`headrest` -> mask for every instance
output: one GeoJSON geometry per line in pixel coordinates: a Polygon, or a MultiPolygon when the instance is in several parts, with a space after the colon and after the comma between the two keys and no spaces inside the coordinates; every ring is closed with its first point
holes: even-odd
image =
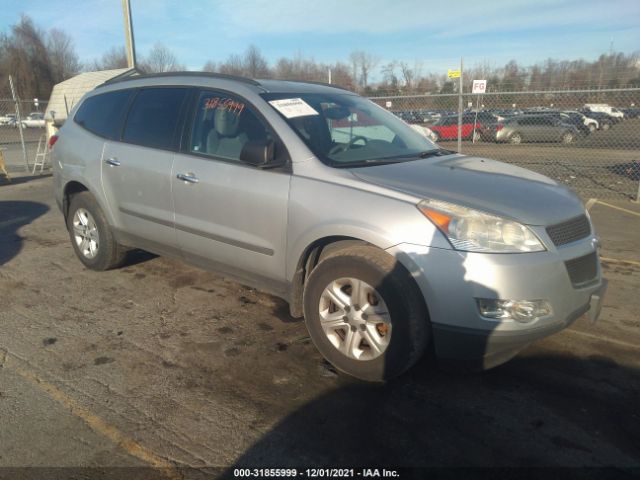
{"type": "Polygon", "coordinates": [[[218,134],[222,136],[236,136],[239,124],[239,114],[233,110],[222,107],[219,107],[215,109],[214,122],[215,129],[218,134]]]}

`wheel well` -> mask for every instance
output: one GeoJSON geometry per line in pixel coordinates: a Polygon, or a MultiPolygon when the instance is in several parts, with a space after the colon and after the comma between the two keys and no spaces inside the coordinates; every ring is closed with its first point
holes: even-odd
{"type": "Polygon", "coordinates": [[[353,237],[335,236],[321,238],[315,241],[305,249],[299,260],[292,281],[289,303],[291,317],[298,318],[303,317],[303,312],[302,299],[305,283],[310,273],[318,264],[323,259],[330,254],[342,249],[357,245],[371,245],[367,242],[353,237]]]}
{"type": "Polygon", "coordinates": [[[75,181],[71,181],[65,186],[63,200],[63,213],[66,220],[71,199],[74,195],[83,191],[88,191],[88,188],[79,182],[75,181]]]}

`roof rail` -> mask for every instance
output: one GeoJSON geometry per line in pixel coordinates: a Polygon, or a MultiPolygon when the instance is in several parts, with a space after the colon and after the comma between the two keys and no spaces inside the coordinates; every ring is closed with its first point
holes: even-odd
{"type": "Polygon", "coordinates": [[[109,80],[95,88],[100,88],[100,87],[133,80],[153,78],[158,78],[178,76],[203,77],[208,78],[213,78],[233,80],[256,86],[260,86],[259,82],[250,78],[232,75],[209,72],[187,71],[179,71],[175,72],[167,72],[135,75],[136,72],[131,72],[131,74],[124,76],[119,76],[109,80]]]}
{"type": "Polygon", "coordinates": [[[323,82],[318,81],[300,80],[278,79],[268,79],[270,80],[283,81],[297,83],[310,84],[330,87],[347,91],[354,93],[353,91],[348,89],[349,88],[344,87],[334,84],[323,82]]]}

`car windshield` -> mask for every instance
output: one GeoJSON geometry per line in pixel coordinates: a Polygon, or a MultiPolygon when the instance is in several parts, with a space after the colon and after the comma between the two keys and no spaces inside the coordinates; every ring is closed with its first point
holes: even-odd
{"type": "Polygon", "coordinates": [[[271,93],[262,95],[281,115],[319,159],[330,166],[341,167],[353,167],[407,161],[425,157],[441,151],[436,145],[391,113],[363,97],[346,93],[282,94],[271,93]]]}

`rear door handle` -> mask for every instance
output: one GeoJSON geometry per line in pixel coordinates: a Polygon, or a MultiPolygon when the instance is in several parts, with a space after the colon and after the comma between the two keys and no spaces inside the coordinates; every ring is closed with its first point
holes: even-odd
{"type": "Polygon", "coordinates": [[[121,164],[121,162],[114,157],[111,157],[107,159],[104,162],[111,166],[120,166],[121,164]]]}
{"type": "Polygon", "coordinates": [[[194,184],[199,182],[198,178],[192,173],[185,173],[187,174],[181,173],[177,173],[177,178],[184,181],[188,183],[192,183],[194,184]]]}

